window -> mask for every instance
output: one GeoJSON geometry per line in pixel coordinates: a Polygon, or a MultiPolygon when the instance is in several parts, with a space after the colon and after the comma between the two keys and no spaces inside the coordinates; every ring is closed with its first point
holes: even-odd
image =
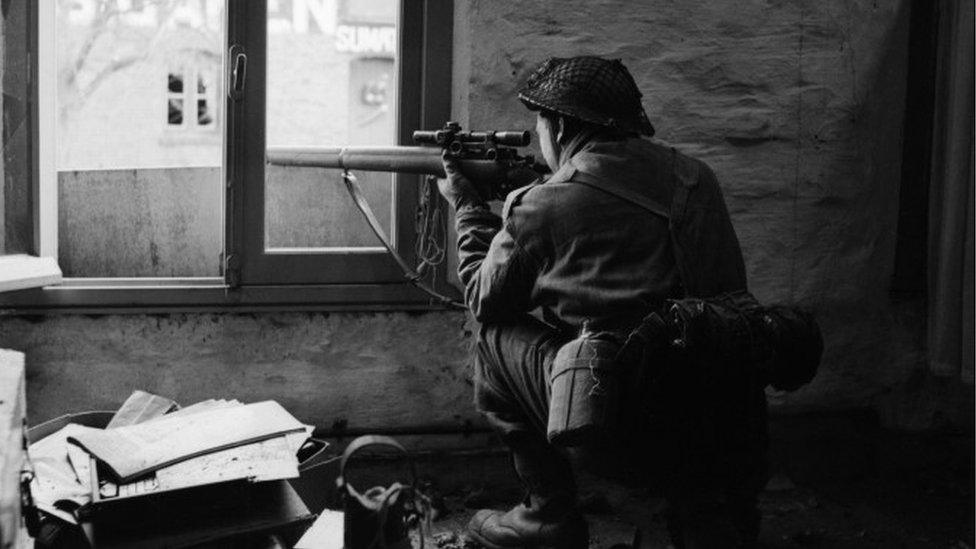
{"type": "MultiPolygon", "coordinates": [[[[128,0],[59,0],[37,4],[38,191],[39,205],[37,238],[41,254],[57,258],[66,278],[62,287],[1,298],[0,304],[37,307],[210,306],[317,304],[345,306],[426,305],[426,296],[411,288],[339,185],[339,175],[322,170],[264,165],[264,150],[270,146],[407,145],[413,128],[440,127],[449,115],[451,3],[432,0],[169,0],[142,2],[128,0]]],[[[414,217],[419,195],[418,176],[357,174],[399,251],[409,257],[414,247],[414,217]]]]}
{"type": "Polygon", "coordinates": [[[184,100],[185,96],[183,81],[183,74],[181,70],[168,73],[168,124],[174,126],[183,126],[183,121],[184,100]]]}
{"type": "Polygon", "coordinates": [[[215,129],[215,94],[214,81],[211,68],[203,68],[192,66],[183,66],[167,71],[166,90],[167,124],[178,129],[215,129]],[[186,115],[186,109],[190,109],[186,115]]]}

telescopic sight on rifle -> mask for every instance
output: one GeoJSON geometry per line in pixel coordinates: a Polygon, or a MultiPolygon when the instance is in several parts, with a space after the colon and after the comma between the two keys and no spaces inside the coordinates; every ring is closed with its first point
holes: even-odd
{"type": "Polygon", "coordinates": [[[496,159],[499,147],[521,147],[528,146],[531,141],[530,131],[483,131],[463,132],[457,122],[448,122],[443,129],[431,131],[419,130],[413,132],[413,140],[417,143],[423,145],[435,145],[448,150],[454,155],[461,157],[465,155],[484,156],[488,159],[496,159]]]}

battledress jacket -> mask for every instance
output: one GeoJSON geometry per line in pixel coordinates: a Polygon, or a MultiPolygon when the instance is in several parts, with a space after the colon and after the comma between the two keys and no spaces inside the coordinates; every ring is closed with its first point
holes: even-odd
{"type": "Polygon", "coordinates": [[[478,321],[485,323],[509,322],[532,310],[541,309],[546,319],[570,334],[585,322],[622,327],[634,324],[666,299],[688,296],[706,297],[747,287],[742,256],[717,180],[707,165],[656,142],[637,138],[614,140],[591,137],[566,149],[558,170],[544,182],[533,184],[509,193],[500,218],[481,203],[458,204],[457,223],[460,280],[463,285],[466,303],[478,321]],[[631,193],[643,196],[644,207],[619,197],[631,193]]]}

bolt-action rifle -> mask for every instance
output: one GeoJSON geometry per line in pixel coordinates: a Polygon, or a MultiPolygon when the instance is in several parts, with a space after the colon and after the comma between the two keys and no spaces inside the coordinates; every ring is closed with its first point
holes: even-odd
{"type": "Polygon", "coordinates": [[[448,122],[443,129],[430,131],[413,131],[413,140],[421,146],[399,146],[377,147],[366,146],[295,148],[268,148],[267,162],[278,165],[328,168],[358,171],[373,171],[422,174],[445,178],[441,156],[444,149],[457,160],[460,169],[478,188],[483,197],[489,200],[503,199],[513,189],[528,183],[534,178],[532,171],[542,173],[545,169],[536,165],[533,155],[519,155],[517,148],[530,145],[531,137],[529,131],[463,131],[457,122],[448,122]]]}
{"type": "Polygon", "coordinates": [[[343,169],[343,180],[355,204],[365,217],[374,233],[400,266],[409,281],[446,305],[463,306],[453,299],[444,295],[422,282],[423,270],[431,264],[425,261],[415,270],[397,253],[362,193],[351,170],[416,174],[423,174],[433,177],[445,177],[442,155],[445,150],[456,160],[460,171],[474,183],[482,197],[488,200],[504,199],[511,190],[529,183],[548,169],[536,164],[533,155],[519,155],[517,148],[529,145],[531,139],[529,131],[463,131],[457,122],[448,122],[441,130],[413,132],[413,139],[419,146],[397,146],[377,147],[361,146],[339,147],[271,148],[266,151],[266,161],[273,165],[343,169]]]}

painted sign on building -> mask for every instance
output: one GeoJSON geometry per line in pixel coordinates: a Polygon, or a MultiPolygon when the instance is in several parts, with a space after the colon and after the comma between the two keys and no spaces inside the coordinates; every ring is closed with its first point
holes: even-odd
{"type": "Polygon", "coordinates": [[[336,34],[335,48],[337,52],[393,57],[396,50],[396,28],[392,25],[370,25],[364,24],[350,25],[344,24],[337,27],[336,34]]]}

